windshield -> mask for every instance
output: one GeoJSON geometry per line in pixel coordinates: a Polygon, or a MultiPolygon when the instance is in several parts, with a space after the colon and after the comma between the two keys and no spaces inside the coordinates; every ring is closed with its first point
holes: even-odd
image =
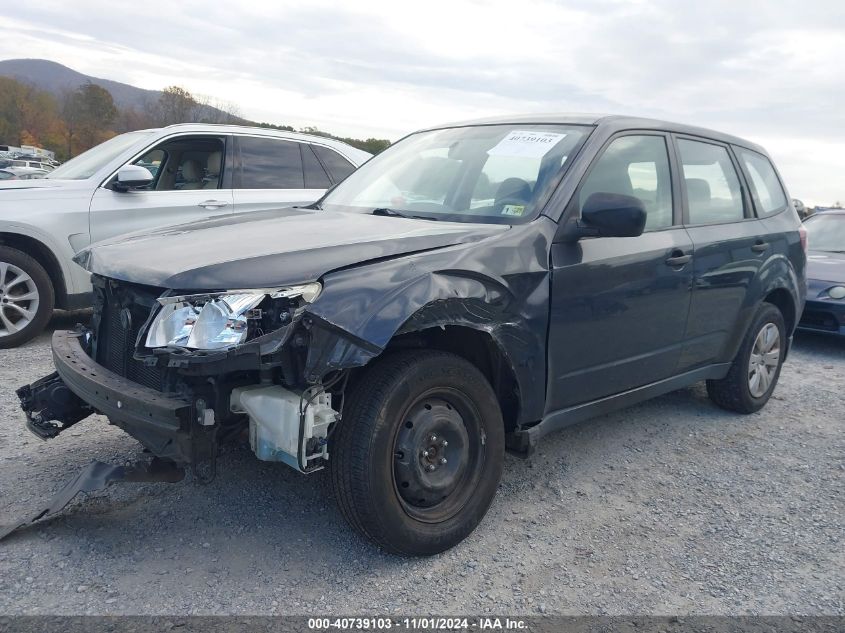
{"type": "Polygon", "coordinates": [[[321,203],[322,208],[367,213],[371,212],[456,221],[516,224],[532,217],[569,157],[591,128],[580,126],[512,124],[453,128],[417,133],[392,146],[362,166],[327,195],[321,203]]]}
{"type": "Polygon", "coordinates": [[[804,223],[808,234],[808,246],[810,250],[834,252],[845,252],[845,214],[827,214],[814,215],[804,223]]]}
{"type": "Polygon", "coordinates": [[[52,179],[59,179],[80,180],[89,178],[141,139],[152,134],[151,130],[127,133],[117,136],[90,149],[53,170],[46,177],[52,179]]]}

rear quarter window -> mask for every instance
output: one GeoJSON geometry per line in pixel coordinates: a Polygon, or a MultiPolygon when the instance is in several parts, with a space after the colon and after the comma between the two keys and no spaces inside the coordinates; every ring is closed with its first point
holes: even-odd
{"type": "Polygon", "coordinates": [[[313,146],[306,144],[300,144],[302,156],[305,184],[305,189],[326,189],[331,186],[330,179],[322,165],[317,158],[313,150],[313,146]]]}
{"type": "Polygon", "coordinates": [[[355,166],[338,153],[326,147],[314,145],[313,148],[319,158],[330,174],[335,183],[340,182],[355,170],[355,166]]]}
{"type": "Polygon", "coordinates": [[[784,210],[787,205],[786,195],[774,169],[769,159],[758,153],[742,148],[736,148],[741,162],[750,182],[752,197],[759,217],[769,216],[784,210]]]}

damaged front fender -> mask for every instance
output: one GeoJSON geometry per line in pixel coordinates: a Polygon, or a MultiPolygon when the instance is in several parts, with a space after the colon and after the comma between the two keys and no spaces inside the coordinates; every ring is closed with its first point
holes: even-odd
{"type": "Polygon", "coordinates": [[[545,395],[546,342],[549,291],[548,244],[552,229],[542,219],[532,224],[514,227],[505,234],[490,239],[496,244],[480,245],[463,245],[342,270],[325,276],[323,293],[318,301],[307,309],[307,318],[311,319],[311,338],[305,368],[307,381],[316,382],[330,371],[362,366],[380,354],[395,336],[441,326],[461,326],[485,332],[493,339],[516,379],[520,400],[518,424],[541,419],[545,395]]]}

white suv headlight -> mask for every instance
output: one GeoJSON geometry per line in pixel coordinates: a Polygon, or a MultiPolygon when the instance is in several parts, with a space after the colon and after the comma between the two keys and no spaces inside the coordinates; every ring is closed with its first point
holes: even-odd
{"type": "Polygon", "coordinates": [[[165,296],[158,299],[162,307],[151,322],[146,339],[146,346],[150,348],[173,346],[205,350],[225,349],[245,342],[248,335],[248,321],[251,312],[268,297],[272,299],[293,299],[300,298],[303,303],[311,303],[316,299],[323,287],[316,282],[287,288],[244,290],[181,296],[165,296]]]}

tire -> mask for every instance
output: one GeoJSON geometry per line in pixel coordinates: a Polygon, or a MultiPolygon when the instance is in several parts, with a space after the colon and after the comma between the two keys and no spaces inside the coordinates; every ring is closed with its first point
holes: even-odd
{"type": "Polygon", "coordinates": [[[437,554],[455,546],[472,532],[487,512],[499,485],[504,459],[504,427],[498,400],[483,374],[465,359],[447,352],[414,350],[392,353],[375,362],[351,389],[342,417],[329,447],[332,488],[343,516],[354,529],[390,553],[412,556],[437,554]]]}
{"type": "Polygon", "coordinates": [[[53,285],[45,269],[34,259],[22,251],[6,246],[0,245],[0,349],[16,347],[32,339],[44,329],[52,315],[55,299],[53,285]]]}
{"type": "Polygon", "coordinates": [[[763,303],[758,309],[726,377],[719,380],[707,380],[707,389],[709,397],[719,406],[728,410],[747,414],[755,412],[762,408],[770,398],[778,381],[786,350],[787,339],[784,318],[779,309],[772,304],[763,303]],[[777,351],[777,357],[772,356],[773,351],[777,351]],[[766,351],[768,345],[772,346],[766,351]]]}

